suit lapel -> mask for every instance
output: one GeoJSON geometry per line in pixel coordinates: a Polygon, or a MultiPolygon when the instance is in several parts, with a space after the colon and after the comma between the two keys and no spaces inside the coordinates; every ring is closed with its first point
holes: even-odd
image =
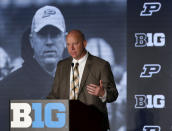
{"type": "Polygon", "coordinates": [[[82,90],[84,86],[90,71],[91,63],[91,56],[89,53],[86,63],[82,77],[79,90],[79,95],[82,90]]]}
{"type": "Polygon", "coordinates": [[[66,92],[65,92],[68,97],[69,97],[70,85],[70,74],[71,68],[72,58],[70,58],[66,66],[66,68],[64,68],[64,73],[65,71],[64,76],[65,81],[66,79],[66,87],[65,85],[66,89],[65,88],[66,92]]]}

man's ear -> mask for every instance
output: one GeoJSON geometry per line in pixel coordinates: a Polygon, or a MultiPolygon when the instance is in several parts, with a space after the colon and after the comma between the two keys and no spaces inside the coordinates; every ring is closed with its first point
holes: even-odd
{"type": "Polygon", "coordinates": [[[29,39],[32,49],[33,47],[33,41],[32,36],[33,38],[32,34],[29,34],[29,39]]]}
{"type": "Polygon", "coordinates": [[[87,44],[87,41],[85,40],[83,42],[85,48],[87,44]]]}

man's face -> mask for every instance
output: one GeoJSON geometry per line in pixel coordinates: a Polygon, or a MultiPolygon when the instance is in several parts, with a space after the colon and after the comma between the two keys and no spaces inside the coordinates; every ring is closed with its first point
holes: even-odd
{"type": "Polygon", "coordinates": [[[66,38],[66,40],[68,52],[72,57],[73,58],[77,59],[78,60],[81,58],[85,49],[86,43],[86,41],[81,39],[77,34],[69,34],[66,38]]]}
{"type": "Polygon", "coordinates": [[[63,33],[55,27],[51,26],[46,26],[38,32],[32,32],[30,40],[32,48],[33,48],[34,52],[34,56],[36,59],[38,61],[44,64],[57,64],[57,62],[61,59],[64,49],[65,42],[65,38],[64,33],[63,33]]]}

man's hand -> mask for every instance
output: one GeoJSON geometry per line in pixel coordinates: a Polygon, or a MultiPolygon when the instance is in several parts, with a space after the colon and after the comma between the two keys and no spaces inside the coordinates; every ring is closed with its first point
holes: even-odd
{"type": "Polygon", "coordinates": [[[102,80],[100,80],[100,85],[99,86],[94,84],[91,84],[87,85],[87,90],[89,94],[101,97],[103,97],[105,92],[103,87],[102,80]]]}

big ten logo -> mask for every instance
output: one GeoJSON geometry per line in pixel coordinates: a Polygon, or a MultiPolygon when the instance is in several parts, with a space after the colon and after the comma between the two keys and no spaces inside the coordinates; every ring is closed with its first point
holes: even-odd
{"type": "Polygon", "coordinates": [[[140,16],[152,16],[153,13],[160,11],[161,7],[161,3],[159,2],[146,2],[145,4],[144,2],[143,9],[140,14],[140,16]]]}
{"type": "Polygon", "coordinates": [[[165,106],[165,96],[163,95],[135,95],[136,105],[135,103],[135,108],[146,108],[150,109],[155,108],[164,108],[165,106]]]}
{"type": "Polygon", "coordinates": [[[12,111],[12,115],[11,128],[29,128],[32,124],[32,128],[44,128],[45,125],[48,128],[62,128],[65,126],[66,122],[66,108],[64,104],[62,103],[48,103],[43,106],[43,104],[41,103],[31,103],[33,104],[25,103],[10,103],[10,106],[12,111]],[[52,117],[54,114],[56,118],[56,120],[53,120],[52,117]],[[43,122],[43,117],[41,116],[44,116],[44,120],[43,122]],[[31,117],[34,116],[34,118],[31,117]]]}
{"type": "Polygon", "coordinates": [[[161,129],[161,127],[159,126],[151,125],[147,125],[143,127],[143,131],[160,131],[161,129]]]}
{"type": "Polygon", "coordinates": [[[135,37],[136,41],[135,43],[135,47],[160,47],[165,46],[165,34],[163,33],[135,33],[135,37]]]}
{"type": "Polygon", "coordinates": [[[143,68],[143,72],[141,72],[140,77],[141,78],[151,78],[153,74],[158,74],[159,73],[161,69],[161,65],[159,64],[144,64],[143,68]]]}

